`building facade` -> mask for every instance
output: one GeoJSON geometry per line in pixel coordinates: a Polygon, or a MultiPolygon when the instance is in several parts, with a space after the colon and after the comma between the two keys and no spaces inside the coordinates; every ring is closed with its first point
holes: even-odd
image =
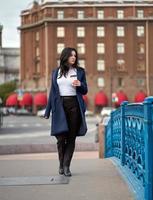
{"type": "Polygon", "coordinates": [[[0,84],[14,80],[19,81],[19,77],[20,61],[20,49],[18,48],[3,48],[2,45],[2,26],[0,26],[0,84]]]}
{"type": "Polygon", "coordinates": [[[86,71],[89,90],[88,96],[89,100],[89,108],[93,108],[95,95],[98,91],[103,90],[109,99],[109,104],[111,103],[112,93],[123,90],[128,97],[129,101],[133,102],[135,94],[141,89],[148,95],[153,95],[153,62],[152,58],[153,46],[153,1],[104,1],[84,0],[80,1],[60,0],[53,0],[51,1],[43,1],[39,4],[35,1],[32,7],[21,12],[21,25],[19,28],[21,32],[21,79],[22,87],[26,90],[31,90],[46,91],[50,86],[50,77],[52,70],[58,66],[59,62],[59,56],[63,48],[67,46],[75,47],[78,51],[80,60],[80,66],[84,67],[86,71]]]}

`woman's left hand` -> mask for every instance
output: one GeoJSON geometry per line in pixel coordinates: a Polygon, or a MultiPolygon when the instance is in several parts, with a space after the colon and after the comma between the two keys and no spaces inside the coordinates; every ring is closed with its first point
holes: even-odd
{"type": "Polygon", "coordinates": [[[74,86],[81,86],[81,82],[78,80],[74,80],[72,84],[74,86]]]}

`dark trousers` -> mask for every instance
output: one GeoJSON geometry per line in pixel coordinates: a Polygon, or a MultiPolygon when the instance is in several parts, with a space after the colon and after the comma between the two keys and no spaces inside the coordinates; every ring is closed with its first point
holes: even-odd
{"type": "Polygon", "coordinates": [[[68,133],[64,133],[60,135],[56,136],[57,140],[57,145],[60,167],[66,166],[70,166],[71,161],[75,147],[75,142],[77,133],[79,130],[81,122],[81,116],[78,102],[76,96],[71,96],[73,97],[61,97],[62,102],[66,117],[68,125],[69,131],[68,133]]]}

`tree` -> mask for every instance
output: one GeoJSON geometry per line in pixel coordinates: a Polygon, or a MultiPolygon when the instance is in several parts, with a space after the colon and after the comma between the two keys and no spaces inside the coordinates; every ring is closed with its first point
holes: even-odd
{"type": "Polygon", "coordinates": [[[16,81],[10,81],[12,82],[8,82],[0,85],[0,98],[1,98],[3,102],[3,106],[4,105],[7,98],[10,94],[16,90],[17,86],[16,81]]]}

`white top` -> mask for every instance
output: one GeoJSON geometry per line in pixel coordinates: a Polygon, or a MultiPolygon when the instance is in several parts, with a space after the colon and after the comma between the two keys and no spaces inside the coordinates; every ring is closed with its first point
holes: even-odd
{"type": "Polygon", "coordinates": [[[76,87],[72,86],[72,82],[77,79],[77,70],[74,68],[70,68],[66,77],[64,75],[60,78],[58,78],[59,77],[60,69],[58,70],[57,82],[59,88],[60,96],[76,96],[76,87]]]}

